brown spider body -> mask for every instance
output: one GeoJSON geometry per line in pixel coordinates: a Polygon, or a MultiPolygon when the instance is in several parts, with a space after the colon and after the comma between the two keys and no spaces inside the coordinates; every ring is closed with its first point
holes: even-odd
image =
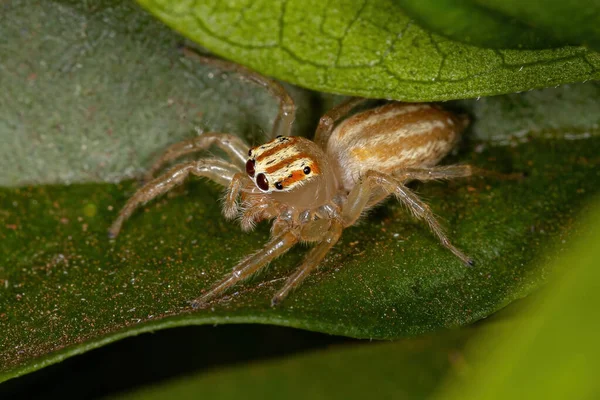
{"type": "Polygon", "coordinates": [[[233,135],[218,133],[208,133],[170,147],[149,171],[151,175],[168,161],[216,145],[227,153],[230,160],[202,159],[180,164],[142,187],[127,203],[110,229],[110,235],[115,238],[123,223],[138,206],[164,193],[184,181],[189,174],[206,177],[227,187],[223,213],[228,218],[239,218],[244,231],[251,229],[260,221],[273,219],[272,238],[263,249],[241,261],[227,277],[198,299],[192,302],[194,306],[200,306],[251,275],[299,242],[315,243],[305,260],[273,298],[272,304],[280,303],[321,262],[340,237],[343,230],[354,224],[365,211],[392,195],[408,207],[414,216],[425,221],[445,246],[466,264],[471,264],[472,260],[452,245],[427,205],[405,185],[406,181],[444,179],[469,176],[474,172],[470,165],[435,167],[438,162],[453,149],[468,121],[430,104],[391,103],[344,118],[366,100],[354,98],[336,107],[321,118],[314,141],[289,135],[294,118],[294,102],[279,84],[239,66],[201,57],[188,51],[188,55],[206,63],[234,71],[264,86],[280,100],[280,111],[274,123],[273,140],[252,148],[233,135]]]}
{"type": "Polygon", "coordinates": [[[422,168],[435,166],[454,148],[460,137],[460,133],[468,125],[468,119],[454,115],[434,105],[425,103],[417,104],[393,102],[352,116],[341,122],[334,130],[327,144],[327,154],[333,160],[344,187],[349,191],[358,180],[370,170],[390,174],[405,168],[422,168]]]}

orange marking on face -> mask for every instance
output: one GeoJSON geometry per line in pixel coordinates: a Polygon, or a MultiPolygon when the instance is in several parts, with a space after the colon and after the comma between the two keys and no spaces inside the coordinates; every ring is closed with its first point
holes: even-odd
{"type": "Polygon", "coordinates": [[[284,188],[289,186],[295,183],[303,180],[307,178],[307,175],[304,174],[303,171],[293,171],[290,176],[286,178],[281,182],[284,187],[284,188]]]}

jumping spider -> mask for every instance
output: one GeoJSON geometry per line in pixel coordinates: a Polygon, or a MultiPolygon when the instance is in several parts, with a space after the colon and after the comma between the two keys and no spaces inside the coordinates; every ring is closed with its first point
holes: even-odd
{"type": "Polygon", "coordinates": [[[225,290],[255,273],[299,242],[316,243],[302,263],[272,299],[272,305],[278,304],[316,268],[339,239],[344,229],[355,224],[359,217],[392,194],[407,207],[416,218],[424,220],[443,245],[465,264],[472,265],[472,260],[452,244],[428,206],[404,184],[413,180],[422,181],[468,177],[476,171],[469,165],[435,166],[439,161],[453,149],[468,122],[466,117],[452,114],[435,105],[393,102],[346,117],[366,99],[353,98],[332,109],[321,118],[313,141],[290,134],[296,111],[293,100],[280,84],[240,66],[211,58],[206,58],[186,49],[186,55],[206,64],[237,73],[244,78],[264,86],[281,103],[274,124],[270,142],[252,148],[239,137],[224,133],[208,133],[173,145],[157,160],[148,173],[150,177],[166,163],[185,155],[217,146],[227,154],[229,159],[207,158],[179,164],[140,188],[128,201],[110,228],[110,237],[117,237],[124,223],[137,207],[165,193],[184,181],[190,174],[210,179],[227,188],[223,210],[226,219],[239,217],[243,231],[251,230],[258,221],[274,219],[270,240],[263,249],[240,261],[229,275],[191,304],[197,307],[222,294],[225,290]]]}

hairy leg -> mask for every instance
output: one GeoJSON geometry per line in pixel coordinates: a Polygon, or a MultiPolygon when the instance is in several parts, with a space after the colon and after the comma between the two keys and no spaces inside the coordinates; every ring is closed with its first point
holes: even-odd
{"type": "Polygon", "coordinates": [[[321,117],[315,133],[314,142],[323,149],[326,149],[329,139],[337,121],[346,116],[356,107],[370,99],[353,97],[334,107],[321,117]]]}
{"type": "Polygon", "coordinates": [[[200,307],[211,299],[216,297],[230,287],[241,281],[246,279],[277,257],[285,253],[294,245],[299,241],[295,234],[288,230],[273,238],[267,243],[263,249],[243,260],[233,269],[232,273],[220,282],[212,287],[209,291],[191,303],[194,308],[200,307]]]}
{"type": "Polygon", "coordinates": [[[234,72],[240,75],[241,78],[257,84],[267,89],[271,95],[277,98],[279,102],[279,111],[274,121],[271,136],[273,138],[279,135],[290,136],[293,122],[294,122],[296,108],[293,100],[282,85],[275,81],[261,75],[243,66],[237,64],[214,58],[201,56],[193,50],[188,48],[183,48],[184,55],[203,64],[210,65],[222,70],[234,72]]]}
{"type": "MultiPolygon", "coordinates": [[[[242,202],[242,206],[243,210],[241,214],[240,223],[243,231],[248,231],[253,229],[257,222],[274,218],[278,215],[278,210],[274,203],[266,196],[261,196],[260,200],[248,203],[242,202]]],[[[281,230],[276,232],[272,230],[273,235],[279,234],[281,230]]],[[[289,224],[285,224],[285,228],[286,230],[289,224]]]]}
{"type": "Polygon", "coordinates": [[[118,235],[124,222],[128,219],[138,206],[143,204],[167,192],[177,185],[181,183],[191,174],[208,178],[224,186],[228,186],[235,174],[239,171],[237,167],[227,162],[217,159],[205,159],[177,165],[159,177],[149,182],[138,190],[128,201],[121,211],[109,230],[109,236],[113,238],[118,235]]]}
{"type": "Polygon", "coordinates": [[[478,175],[482,175],[491,172],[468,165],[450,165],[448,166],[437,166],[429,168],[404,168],[392,172],[392,176],[402,181],[419,180],[419,181],[438,180],[446,180],[467,177],[477,174],[478,175]]]}
{"type": "Polygon", "coordinates": [[[225,197],[223,207],[223,213],[226,219],[232,219],[236,217],[238,213],[238,198],[240,194],[243,190],[245,184],[251,183],[248,177],[244,174],[240,172],[236,172],[233,176],[229,184],[225,197]]]}
{"type": "Polygon", "coordinates": [[[414,216],[425,221],[441,242],[443,246],[447,248],[464,263],[468,265],[473,265],[473,261],[467,256],[452,244],[427,204],[424,203],[418,196],[405,186],[401,180],[389,175],[374,171],[368,171],[364,179],[355,186],[348,196],[346,204],[343,210],[343,219],[346,226],[352,225],[356,221],[367,206],[371,197],[372,192],[378,188],[383,189],[386,193],[395,195],[397,199],[407,206],[414,216]]]}
{"type": "Polygon", "coordinates": [[[391,172],[394,177],[404,181],[413,180],[427,181],[428,180],[446,180],[467,177],[474,175],[504,180],[516,180],[524,178],[522,173],[514,173],[506,174],[480,168],[469,165],[450,165],[448,166],[439,166],[427,168],[406,168],[391,172]]]}
{"type": "MultiPolygon", "coordinates": [[[[514,173],[506,174],[480,168],[469,165],[452,165],[448,166],[439,166],[428,168],[406,168],[392,172],[392,176],[405,183],[414,180],[424,181],[435,180],[446,180],[469,177],[474,175],[493,178],[503,180],[519,180],[524,177],[522,173],[514,173]]],[[[369,208],[377,204],[390,194],[384,190],[380,190],[379,193],[374,193],[365,207],[369,208]]]]}
{"type": "MultiPolygon", "coordinates": [[[[451,165],[449,166],[439,166],[428,168],[406,168],[391,172],[393,177],[405,183],[414,180],[424,181],[435,180],[446,180],[467,177],[474,175],[497,174],[493,172],[481,169],[468,165],[451,165]]],[[[365,207],[370,208],[384,200],[391,193],[380,188],[373,191],[370,198],[365,207]]]]}
{"type": "Polygon", "coordinates": [[[153,165],[146,174],[146,180],[151,180],[156,172],[167,163],[185,155],[208,149],[213,145],[217,146],[227,153],[231,159],[233,163],[239,166],[243,171],[246,162],[248,149],[251,147],[241,139],[234,135],[222,133],[211,133],[203,134],[197,137],[180,142],[171,145],[153,165]]]}
{"type": "MultiPolygon", "coordinates": [[[[290,292],[296,287],[301,284],[304,279],[319,265],[326,255],[339,239],[343,230],[342,222],[332,219],[327,230],[321,233],[319,238],[313,236],[312,240],[319,240],[318,244],[310,250],[303,262],[289,278],[284,285],[275,295],[272,299],[271,306],[275,306],[285,299],[290,292]]],[[[313,222],[318,230],[324,227],[323,220],[318,220],[313,222]]]]}

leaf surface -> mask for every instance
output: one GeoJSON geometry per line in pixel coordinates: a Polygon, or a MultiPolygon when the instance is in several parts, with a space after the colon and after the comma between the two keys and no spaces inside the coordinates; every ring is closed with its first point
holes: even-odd
{"type": "Polygon", "coordinates": [[[600,392],[597,375],[600,348],[597,344],[598,320],[591,318],[600,299],[597,244],[600,239],[600,209],[596,206],[595,213],[589,213],[587,231],[566,254],[554,262],[557,273],[548,287],[529,301],[510,310],[512,315],[494,316],[484,324],[431,336],[385,344],[370,343],[357,346],[333,347],[325,351],[212,371],[149,386],[113,398],[123,399],[196,398],[200,397],[239,398],[331,398],[362,399],[376,394],[380,398],[457,399],[495,399],[518,398],[526,394],[528,398],[562,399],[569,396],[580,398],[595,398],[600,392]]]}
{"type": "MultiPolygon", "coordinates": [[[[182,39],[129,3],[46,2],[33,9],[16,0],[2,10],[9,18],[0,28],[3,37],[12,38],[0,45],[3,89],[0,98],[0,286],[0,380],[17,376],[113,341],[147,331],[183,325],[241,322],[277,324],[354,337],[391,339],[472,323],[527,294],[544,282],[550,269],[546,261],[567,244],[579,225],[575,219],[596,191],[600,141],[597,135],[597,101],[590,101],[598,85],[588,84],[485,100],[447,104],[472,114],[475,119],[471,139],[447,163],[463,162],[502,172],[521,171],[529,174],[523,181],[481,179],[414,186],[441,219],[456,244],[477,260],[476,268],[465,268],[395,202],[389,202],[348,231],[320,268],[279,308],[270,308],[268,300],[305,253],[305,249],[298,247],[254,280],[239,286],[205,310],[193,311],[187,303],[231,269],[239,259],[260,247],[268,237],[269,227],[261,224],[254,234],[243,234],[235,223],[223,220],[220,210],[221,189],[204,181],[192,181],[181,189],[145,207],[128,222],[117,241],[107,240],[106,230],[137,184],[127,179],[138,175],[164,146],[206,130],[229,131],[257,143],[273,119],[276,103],[254,86],[182,58],[177,48],[182,39]],[[574,112],[585,109],[586,119],[574,112]]],[[[300,107],[296,133],[307,134],[333,99],[294,88],[300,107]]]]}
{"type": "Polygon", "coordinates": [[[410,101],[435,101],[501,94],[599,78],[600,58],[596,52],[580,47],[564,47],[540,50],[526,50],[483,48],[453,41],[424,30],[408,18],[396,0],[332,1],[308,0],[247,1],[223,0],[174,1],[170,0],[138,0],[141,4],[182,34],[223,57],[242,63],[262,73],[311,89],[342,94],[410,101]]]}

